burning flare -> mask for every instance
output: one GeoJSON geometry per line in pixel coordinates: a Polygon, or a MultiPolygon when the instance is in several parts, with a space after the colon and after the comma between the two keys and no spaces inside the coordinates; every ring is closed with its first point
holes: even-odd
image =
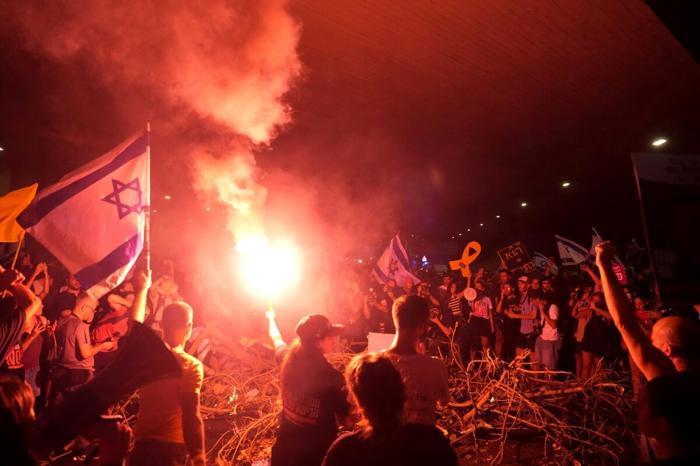
{"type": "Polygon", "coordinates": [[[238,239],[236,249],[239,255],[240,272],[244,282],[251,292],[268,300],[270,304],[300,281],[301,257],[297,247],[290,240],[278,241],[272,244],[264,234],[252,234],[238,239]]]}

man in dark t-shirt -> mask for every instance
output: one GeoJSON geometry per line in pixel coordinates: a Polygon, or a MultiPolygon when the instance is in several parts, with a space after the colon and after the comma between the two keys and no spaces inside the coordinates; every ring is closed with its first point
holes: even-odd
{"type": "Polygon", "coordinates": [[[299,340],[286,349],[274,321],[274,315],[270,316],[271,330],[270,334],[278,351],[285,352],[281,369],[281,380],[282,410],[277,438],[272,450],[271,466],[319,466],[326,451],[337,435],[338,430],[337,422],[346,418],[350,410],[343,376],[323,356],[332,350],[338,335],[342,333],[342,326],[334,325],[323,315],[314,314],[303,317],[298,324],[296,330],[299,340]]]}

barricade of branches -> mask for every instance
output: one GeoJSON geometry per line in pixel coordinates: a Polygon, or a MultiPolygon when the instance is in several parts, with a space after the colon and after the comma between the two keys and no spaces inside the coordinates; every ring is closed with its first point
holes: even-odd
{"type": "Polygon", "coordinates": [[[479,443],[485,438],[496,444],[495,453],[488,458],[475,459],[482,463],[498,464],[504,460],[505,449],[510,437],[526,438],[533,442],[542,444],[542,458],[545,463],[562,464],[618,464],[621,455],[634,443],[633,431],[628,424],[634,417],[626,382],[623,376],[601,366],[590,379],[584,382],[576,379],[571,373],[549,371],[536,364],[526,362],[526,353],[510,362],[494,358],[489,354],[485,359],[472,361],[464,367],[459,364],[453,364],[450,378],[452,403],[443,411],[441,425],[448,433],[453,446],[461,447],[479,457],[479,443]]]}
{"type": "MultiPolygon", "coordinates": [[[[633,416],[623,376],[601,367],[589,381],[581,382],[568,373],[547,371],[520,358],[507,362],[490,356],[463,365],[458,357],[443,357],[450,368],[451,403],[441,411],[439,424],[457,451],[482,463],[498,464],[503,461],[508,442],[523,438],[542,447],[541,460],[555,464],[586,464],[617,463],[621,454],[633,441],[629,421],[633,416]],[[490,445],[488,457],[478,458],[484,442],[490,445]]],[[[241,347],[229,355],[231,360],[224,371],[211,371],[206,375],[202,391],[202,412],[209,422],[221,422],[221,436],[210,445],[208,455],[222,465],[236,464],[241,465],[267,464],[275,437],[280,409],[279,365],[274,355],[249,348],[251,355],[241,347]]],[[[352,357],[353,353],[340,353],[330,356],[331,362],[341,370],[352,357]]],[[[457,350],[445,354],[460,354],[457,350]]]]}

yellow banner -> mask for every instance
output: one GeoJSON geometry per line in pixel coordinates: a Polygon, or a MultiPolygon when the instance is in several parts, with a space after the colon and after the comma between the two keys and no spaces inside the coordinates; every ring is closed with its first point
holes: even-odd
{"type": "Polygon", "coordinates": [[[0,198],[0,242],[8,242],[13,243],[19,241],[24,230],[16,221],[17,217],[21,214],[32,201],[36,194],[38,184],[34,183],[33,185],[10,192],[0,198]]]}

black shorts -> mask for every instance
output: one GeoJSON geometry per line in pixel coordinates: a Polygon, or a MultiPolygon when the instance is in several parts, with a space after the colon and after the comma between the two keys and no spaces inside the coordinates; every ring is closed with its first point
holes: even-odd
{"type": "Polygon", "coordinates": [[[469,322],[470,334],[475,337],[478,336],[488,336],[491,334],[491,330],[490,321],[487,319],[479,317],[472,317],[469,322]]]}
{"type": "Polygon", "coordinates": [[[516,343],[516,347],[522,349],[528,349],[534,351],[535,348],[536,336],[535,332],[528,334],[518,333],[516,343]]]}

